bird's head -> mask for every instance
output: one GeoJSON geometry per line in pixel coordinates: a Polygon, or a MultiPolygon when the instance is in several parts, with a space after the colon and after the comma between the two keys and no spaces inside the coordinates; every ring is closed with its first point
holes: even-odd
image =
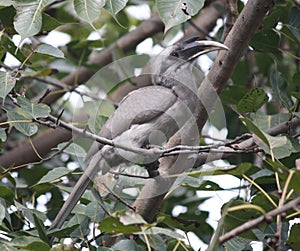
{"type": "Polygon", "coordinates": [[[152,63],[152,69],[154,74],[153,79],[154,84],[164,84],[159,82],[167,77],[177,77],[173,74],[181,74],[181,71],[186,71],[194,60],[200,56],[209,52],[219,50],[228,50],[228,47],[221,43],[215,41],[201,40],[197,37],[193,37],[180,43],[177,43],[166,48],[158,55],[152,63]],[[159,76],[165,76],[161,78],[159,76]]]}

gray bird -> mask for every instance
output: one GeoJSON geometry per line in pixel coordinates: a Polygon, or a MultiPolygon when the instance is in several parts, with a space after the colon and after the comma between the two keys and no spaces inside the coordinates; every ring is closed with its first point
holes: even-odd
{"type": "MultiPolygon", "coordinates": [[[[201,41],[196,36],[183,42],[172,45],[166,48],[156,57],[151,62],[153,86],[141,88],[130,93],[120,102],[119,106],[101,129],[99,136],[114,140],[114,142],[132,147],[144,148],[151,144],[159,145],[165,142],[181,128],[194,114],[198,100],[197,99],[197,87],[192,74],[193,68],[193,63],[197,57],[211,51],[218,50],[228,49],[225,45],[212,41],[201,41]]],[[[155,171],[158,160],[151,156],[147,156],[106,145],[95,142],[91,147],[84,161],[87,167],[75,186],[49,229],[60,228],[79,200],[84,192],[97,174],[104,174],[109,171],[110,167],[116,166],[124,162],[131,162],[143,165],[147,168],[150,176],[159,175],[155,171]]]]}

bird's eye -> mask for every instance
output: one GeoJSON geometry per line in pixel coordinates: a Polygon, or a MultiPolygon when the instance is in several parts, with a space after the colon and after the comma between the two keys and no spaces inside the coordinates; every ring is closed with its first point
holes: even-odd
{"type": "Polygon", "coordinates": [[[178,58],[179,56],[178,52],[174,51],[173,50],[170,54],[170,56],[178,58]]]}

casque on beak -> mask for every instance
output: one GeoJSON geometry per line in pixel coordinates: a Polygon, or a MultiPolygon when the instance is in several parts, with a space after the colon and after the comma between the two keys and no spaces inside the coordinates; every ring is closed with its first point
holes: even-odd
{"type": "Polygon", "coordinates": [[[201,55],[205,54],[212,51],[219,50],[229,50],[229,48],[225,45],[221,43],[215,41],[201,40],[187,40],[187,41],[183,43],[183,47],[179,52],[180,56],[185,60],[189,61],[194,59],[201,55]]]}

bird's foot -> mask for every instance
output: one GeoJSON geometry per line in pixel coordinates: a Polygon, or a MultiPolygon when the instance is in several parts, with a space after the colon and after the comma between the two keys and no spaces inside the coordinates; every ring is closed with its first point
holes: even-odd
{"type": "Polygon", "coordinates": [[[153,178],[158,176],[159,174],[158,167],[159,169],[159,164],[160,164],[158,160],[154,160],[156,161],[146,164],[144,164],[144,166],[147,171],[150,178],[153,178]]]}

